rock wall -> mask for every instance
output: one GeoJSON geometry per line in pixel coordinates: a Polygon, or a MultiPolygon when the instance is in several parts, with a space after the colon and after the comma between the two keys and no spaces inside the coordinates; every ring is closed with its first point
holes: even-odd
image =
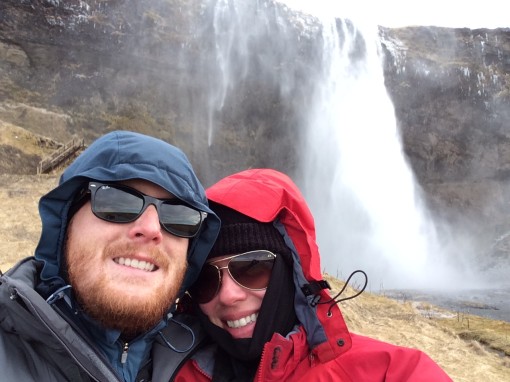
{"type": "Polygon", "coordinates": [[[510,29],[468,29],[422,28],[381,29],[381,39],[385,54],[385,74],[387,87],[395,106],[396,115],[403,138],[404,149],[419,182],[425,191],[434,210],[438,214],[466,229],[471,235],[487,237],[487,247],[493,242],[495,251],[506,251],[506,235],[510,227],[508,216],[510,197],[509,179],[510,159],[510,29]]]}

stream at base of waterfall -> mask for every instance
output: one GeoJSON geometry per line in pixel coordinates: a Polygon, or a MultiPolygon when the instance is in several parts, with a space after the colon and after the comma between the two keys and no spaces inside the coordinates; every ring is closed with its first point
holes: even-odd
{"type": "Polygon", "coordinates": [[[415,301],[426,302],[431,304],[448,310],[454,313],[458,313],[471,314],[497,320],[510,322],[510,286],[501,288],[493,289],[452,290],[448,291],[432,290],[419,290],[415,289],[401,290],[386,290],[380,293],[390,298],[400,301],[415,301]]]}

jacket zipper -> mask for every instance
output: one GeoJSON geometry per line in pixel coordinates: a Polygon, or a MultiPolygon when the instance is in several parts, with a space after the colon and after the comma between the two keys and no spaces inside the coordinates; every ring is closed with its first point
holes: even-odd
{"type": "Polygon", "coordinates": [[[212,381],[212,376],[208,374],[203,370],[202,369],[195,360],[191,359],[192,364],[195,369],[201,374],[207,378],[207,379],[212,381]]]}
{"type": "Polygon", "coordinates": [[[125,364],[127,360],[129,347],[129,343],[125,342],[123,346],[123,351],[121,355],[121,363],[124,364],[125,364]]]}
{"type": "Polygon", "coordinates": [[[267,352],[266,349],[268,346],[269,342],[267,342],[264,346],[262,350],[262,351],[258,368],[256,375],[255,380],[259,382],[263,382],[262,373],[264,363],[265,365],[265,360],[267,352]]]}
{"type": "MultiPolygon", "coordinates": [[[[13,288],[14,294],[11,293],[11,299],[15,298],[18,296],[20,296],[25,304],[30,307],[29,311],[36,317],[38,318],[39,322],[43,324],[59,341],[63,347],[80,368],[86,372],[92,379],[98,381],[93,372],[87,369],[74,355],[70,348],[67,344],[67,342],[62,339],[60,333],[54,331],[52,326],[49,325],[39,312],[39,309],[33,304],[31,300],[24,295],[19,293],[17,289],[13,288]]],[[[112,372],[110,367],[103,363],[103,366],[107,366],[105,368],[115,375],[115,372],[112,372]]],[[[113,380],[119,380],[116,376],[113,380]]],[[[65,319],[62,315],[61,317],[65,322],[65,319]]]]}

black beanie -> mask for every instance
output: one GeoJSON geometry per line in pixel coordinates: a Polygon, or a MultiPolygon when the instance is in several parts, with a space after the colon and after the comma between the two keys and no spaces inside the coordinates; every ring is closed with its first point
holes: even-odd
{"type": "Polygon", "coordinates": [[[289,253],[289,249],[286,245],[282,236],[272,223],[263,223],[225,206],[209,201],[210,208],[218,215],[221,220],[221,228],[217,239],[208,257],[209,258],[246,252],[254,250],[268,250],[276,254],[280,254],[285,255],[289,253]]]}

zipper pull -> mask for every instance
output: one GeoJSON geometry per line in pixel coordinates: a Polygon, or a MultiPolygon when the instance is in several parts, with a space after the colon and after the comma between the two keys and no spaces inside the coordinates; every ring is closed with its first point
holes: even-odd
{"type": "Polygon", "coordinates": [[[126,363],[128,354],[129,346],[128,342],[124,343],[123,350],[121,357],[121,363],[124,364],[126,363]]]}
{"type": "Polygon", "coordinates": [[[9,287],[9,289],[8,289],[10,294],[9,298],[11,299],[9,300],[16,300],[18,296],[17,290],[13,287],[9,287]]]}

